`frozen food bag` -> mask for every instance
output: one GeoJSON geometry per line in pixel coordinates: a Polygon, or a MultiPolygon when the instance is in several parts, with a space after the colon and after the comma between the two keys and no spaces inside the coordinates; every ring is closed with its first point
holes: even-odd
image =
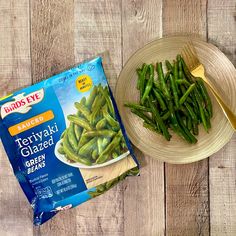
{"type": "Polygon", "coordinates": [[[10,95],[0,99],[0,133],[1,139],[15,174],[34,211],[34,224],[39,225],[51,218],[59,211],[71,208],[101,194],[129,175],[139,175],[138,165],[125,131],[103,69],[101,57],[98,57],[52,77],[39,83],[18,91],[10,95]]]}

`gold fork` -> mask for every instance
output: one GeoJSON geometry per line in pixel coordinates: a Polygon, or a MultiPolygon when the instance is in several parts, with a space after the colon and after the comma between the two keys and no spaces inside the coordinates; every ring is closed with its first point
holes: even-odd
{"type": "Polygon", "coordinates": [[[183,48],[181,54],[185,60],[188,67],[190,71],[193,76],[202,78],[205,83],[207,84],[223,111],[226,117],[235,131],[236,131],[236,116],[231,110],[225,103],[222,98],[210,82],[206,77],[205,75],[205,71],[204,67],[200,62],[197,56],[197,54],[194,47],[192,43],[188,42],[183,48]]]}

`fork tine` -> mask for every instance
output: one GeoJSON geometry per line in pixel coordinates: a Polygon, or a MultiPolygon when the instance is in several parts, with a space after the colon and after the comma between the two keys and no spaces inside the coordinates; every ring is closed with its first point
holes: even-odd
{"type": "Polygon", "coordinates": [[[198,65],[199,67],[200,61],[198,59],[195,49],[192,42],[187,42],[186,45],[185,44],[181,53],[182,55],[185,59],[188,66],[190,70],[195,69],[198,65]]]}
{"type": "Polygon", "coordinates": [[[188,48],[190,52],[191,53],[194,60],[194,64],[197,65],[201,64],[200,63],[200,62],[197,56],[197,53],[192,41],[191,41],[187,43],[188,48]]]}
{"type": "Polygon", "coordinates": [[[183,48],[183,56],[187,65],[190,70],[193,68],[194,62],[191,55],[190,54],[187,46],[186,44],[183,48]]]}

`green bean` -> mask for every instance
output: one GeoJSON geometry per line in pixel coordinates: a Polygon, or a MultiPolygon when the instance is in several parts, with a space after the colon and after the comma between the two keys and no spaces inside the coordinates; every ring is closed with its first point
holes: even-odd
{"type": "Polygon", "coordinates": [[[169,101],[168,103],[168,107],[170,114],[170,120],[171,120],[174,127],[178,128],[178,124],[177,119],[175,115],[174,107],[172,101],[169,101]]]}
{"type": "Polygon", "coordinates": [[[92,106],[92,112],[90,116],[90,119],[89,119],[92,124],[95,124],[96,122],[96,118],[98,114],[100,111],[101,107],[102,107],[105,100],[105,99],[102,95],[99,100],[93,108],[92,106]]]}
{"type": "Polygon", "coordinates": [[[155,126],[155,125],[150,117],[149,117],[140,111],[137,110],[133,108],[132,107],[131,112],[135,114],[144,120],[146,123],[151,124],[155,126]]]}
{"type": "Polygon", "coordinates": [[[65,152],[63,146],[60,146],[57,151],[58,151],[59,154],[65,155],[65,152]]]}
{"type": "Polygon", "coordinates": [[[82,127],[87,130],[92,130],[92,127],[85,119],[77,117],[73,115],[68,115],[67,117],[69,121],[70,121],[82,127]]]}
{"type": "Polygon", "coordinates": [[[191,106],[190,106],[186,101],[185,106],[189,113],[194,122],[197,122],[198,119],[196,114],[194,112],[191,106]]]}
{"type": "Polygon", "coordinates": [[[210,115],[209,115],[207,110],[205,108],[204,111],[206,119],[206,124],[208,129],[210,129],[211,128],[210,115]]]}
{"type": "Polygon", "coordinates": [[[105,129],[103,130],[97,130],[87,131],[82,135],[85,137],[112,137],[117,133],[111,130],[105,129]]]}
{"type": "Polygon", "coordinates": [[[61,140],[63,138],[65,134],[65,130],[64,130],[61,135],[60,138],[61,140]]]}
{"type": "MultiPolygon", "coordinates": [[[[170,79],[172,92],[174,97],[174,101],[177,108],[179,107],[179,101],[177,89],[176,85],[175,80],[171,74],[170,75],[170,79]]],[[[176,63],[175,64],[176,66],[176,63]]]]}
{"type": "Polygon", "coordinates": [[[153,86],[158,89],[160,90],[160,83],[154,80],[153,82],[153,86]]]}
{"type": "Polygon", "coordinates": [[[170,116],[170,111],[166,111],[166,113],[165,113],[161,116],[162,120],[167,120],[170,116]]]}
{"type": "Polygon", "coordinates": [[[140,90],[140,85],[142,73],[142,69],[138,68],[136,71],[138,76],[137,87],[138,90],[140,90]]]}
{"type": "Polygon", "coordinates": [[[162,96],[159,94],[158,90],[154,89],[153,88],[153,92],[155,96],[157,99],[158,103],[159,103],[162,110],[166,110],[167,108],[163,99],[162,100],[162,96]]]}
{"type": "Polygon", "coordinates": [[[179,129],[175,126],[172,124],[170,124],[171,129],[178,135],[183,139],[188,142],[191,143],[192,143],[191,139],[184,133],[186,132],[184,132],[180,129],[179,129]]]}
{"type": "Polygon", "coordinates": [[[144,127],[150,130],[160,134],[160,132],[157,128],[157,127],[147,123],[147,122],[144,121],[143,123],[143,127],[144,127]]]}
{"type": "Polygon", "coordinates": [[[179,55],[177,55],[177,59],[178,71],[178,76],[179,80],[183,80],[184,79],[183,76],[183,72],[181,60],[181,56],[179,55]]]}
{"type": "Polygon", "coordinates": [[[140,88],[141,84],[140,86],[141,83],[143,70],[145,65],[147,64],[143,63],[142,68],[138,68],[136,71],[138,76],[137,87],[138,90],[140,90],[140,88]]]}
{"type": "Polygon", "coordinates": [[[134,103],[125,103],[125,105],[124,103],[125,107],[133,108],[140,111],[149,112],[151,111],[151,109],[147,107],[134,103]]]}
{"type": "MultiPolygon", "coordinates": [[[[97,107],[98,104],[101,99],[101,95],[99,94],[98,93],[94,100],[91,107],[92,112],[94,108],[97,107]]],[[[99,90],[98,88],[97,90],[99,90]]]]}
{"type": "Polygon", "coordinates": [[[180,111],[185,115],[183,116],[189,117],[190,115],[188,111],[184,106],[180,106],[177,110],[176,108],[173,110],[178,111],[179,110],[180,111]]]}
{"type": "Polygon", "coordinates": [[[85,136],[84,135],[86,131],[86,130],[85,128],[82,132],[78,145],[77,153],[80,148],[81,147],[90,140],[89,139],[89,138],[85,136]]]}
{"type": "Polygon", "coordinates": [[[149,95],[150,92],[153,86],[154,76],[154,67],[151,63],[148,67],[150,72],[150,76],[146,85],[143,95],[141,99],[141,104],[144,104],[145,101],[149,95]]]}
{"type": "Polygon", "coordinates": [[[200,89],[202,95],[206,104],[206,108],[210,116],[211,119],[213,115],[213,112],[211,100],[208,93],[203,81],[200,77],[197,81],[198,86],[200,89]]]}
{"type": "Polygon", "coordinates": [[[168,71],[165,76],[164,78],[166,83],[167,81],[168,80],[171,73],[169,72],[171,71],[168,71]]]}
{"type": "Polygon", "coordinates": [[[106,188],[107,190],[114,186],[114,185],[118,183],[118,178],[114,178],[114,179],[107,182],[106,184],[106,188]]]}
{"type": "Polygon", "coordinates": [[[95,148],[92,152],[92,159],[95,161],[97,159],[98,155],[98,150],[96,149],[95,148]]]}
{"type": "MultiPolygon", "coordinates": [[[[194,93],[190,93],[191,101],[191,102],[193,105],[193,109],[194,111],[198,118],[200,112],[198,106],[195,95],[194,93]]],[[[187,102],[189,102],[188,98],[187,97],[187,102]]]]}
{"type": "Polygon", "coordinates": [[[176,82],[177,79],[178,81],[179,77],[178,62],[174,61],[174,81],[176,89],[178,95],[180,95],[180,90],[177,83],[176,82]]]}
{"type": "Polygon", "coordinates": [[[102,149],[103,149],[110,143],[111,139],[112,138],[108,137],[110,138],[107,137],[103,138],[102,145],[102,149]]]}
{"type": "Polygon", "coordinates": [[[204,105],[201,97],[198,90],[196,88],[195,93],[196,101],[197,101],[200,113],[201,120],[203,124],[203,126],[207,133],[208,131],[208,127],[204,111],[203,109],[204,105]]]}
{"type": "Polygon", "coordinates": [[[176,79],[176,84],[181,85],[187,85],[189,87],[191,85],[187,80],[183,79],[178,79],[177,81],[176,79]]]}
{"type": "Polygon", "coordinates": [[[91,161],[88,159],[80,156],[74,152],[72,148],[71,148],[67,137],[67,133],[66,133],[63,139],[63,147],[65,152],[69,159],[70,160],[75,162],[79,162],[81,163],[89,166],[92,165],[91,161]]]}
{"type": "Polygon", "coordinates": [[[162,120],[158,111],[154,105],[151,100],[151,98],[148,98],[149,105],[151,109],[155,119],[156,124],[160,126],[161,132],[162,130],[164,137],[167,138],[165,139],[169,141],[171,137],[171,135],[169,133],[167,128],[162,120]]]}
{"type": "Polygon", "coordinates": [[[174,73],[174,69],[170,62],[168,61],[170,60],[165,60],[165,64],[168,70],[169,71],[173,73],[174,73]]]}
{"type": "Polygon", "coordinates": [[[106,189],[106,185],[104,184],[100,184],[102,185],[97,186],[97,190],[100,192],[104,192],[106,189]]]}
{"type": "Polygon", "coordinates": [[[85,156],[90,154],[94,148],[95,145],[97,141],[97,137],[92,138],[89,142],[88,142],[85,144],[80,148],[78,153],[81,155],[85,156]]]}
{"type": "Polygon", "coordinates": [[[74,128],[74,124],[72,123],[71,122],[67,132],[68,140],[70,144],[74,151],[77,151],[78,146],[78,142],[75,135],[74,128]]]}
{"type": "Polygon", "coordinates": [[[173,76],[174,74],[174,79],[177,80],[179,79],[178,70],[178,65],[176,61],[174,61],[174,69],[173,76]]]}
{"type": "Polygon", "coordinates": [[[197,123],[193,123],[193,133],[194,135],[198,135],[199,134],[198,125],[197,123]]]}
{"type": "Polygon", "coordinates": [[[158,77],[160,82],[161,88],[163,91],[163,92],[167,99],[170,99],[170,94],[168,90],[167,86],[165,82],[164,75],[162,67],[162,63],[160,62],[161,63],[157,63],[157,69],[158,77]]]}
{"type": "Polygon", "coordinates": [[[121,139],[121,135],[118,133],[113,139],[111,142],[100,154],[97,160],[96,159],[96,164],[101,164],[105,162],[106,162],[106,161],[109,157],[109,156],[112,152],[117,146],[118,145],[119,145],[121,139]]]}
{"type": "Polygon", "coordinates": [[[106,118],[102,118],[101,120],[97,122],[96,127],[97,130],[101,130],[101,129],[105,128],[107,123],[106,118]]]}
{"type": "Polygon", "coordinates": [[[111,126],[117,129],[118,129],[120,128],[119,123],[120,122],[118,122],[114,119],[113,119],[112,115],[111,117],[109,113],[108,113],[106,105],[105,105],[102,110],[103,115],[104,117],[111,126]]]}
{"type": "Polygon", "coordinates": [[[192,125],[193,126],[191,117],[187,117],[186,125],[189,131],[193,130],[192,129],[192,125]]]}
{"type": "Polygon", "coordinates": [[[127,146],[125,142],[123,141],[121,142],[121,146],[123,149],[127,148],[127,146]]]}
{"type": "Polygon", "coordinates": [[[182,116],[181,118],[185,126],[187,126],[187,120],[191,118],[189,116],[185,117],[187,116],[182,116]]]}
{"type": "Polygon", "coordinates": [[[100,154],[102,152],[103,148],[103,140],[100,136],[97,140],[98,154],[100,154]]]}
{"type": "Polygon", "coordinates": [[[94,198],[102,194],[103,193],[99,193],[95,191],[93,191],[95,192],[92,191],[88,192],[88,193],[92,199],[93,198],[94,198]]]}
{"type": "Polygon", "coordinates": [[[168,106],[170,113],[170,117],[171,123],[170,125],[173,131],[175,131],[177,134],[188,142],[190,143],[192,142],[191,140],[181,127],[178,122],[174,109],[173,105],[171,101],[169,101],[168,106]]]}
{"type": "Polygon", "coordinates": [[[133,168],[126,173],[129,175],[133,175],[134,176],[139,175],[139,168],[137,167],[135,167],[133,168]]]}
{"type": "Polygon", "coordinates": [[[112,115],[114,115],[115,114],[113,105],[108,92],[105,90],[105,91],[101,89],[101,93],[102,93],[105,99],[109,110],[112,115]]]}
{"type": "Polygon", "coordinates": [[[141,77],[140,80],[140,99],[141,101],[145,88],[145,84],[146,76],[148,68],[149,67],[145,64],[144,64],[141,77]]]}
{"type": "Polygon", "coordinates": [[[182,97],[180,98],[179,103],[181,106],[183,104],[191,92],[192,92],[196,85],[195,84],[191,84],[190,86],[182,97]]]}
{"type": "Polygon", "coordinates": [[[88,121],[91,114],[90,110],[84,105],[81,103],[75,102],[74,104],[76,108],[76,110],[77,108],[79,112],[84,115],[84,116],[88,121]]]}
{"type": "Polygon", "coordinates": [[[193,83],[193,77],[186,64],[182,57],[180,55],[180,60],[182,65],[183,71],[184,74],[187,80],[191,83],[193,83]]]}
{"type": "Polygon", "coordinates": [[[85,105],[86,101],[86,97],[83,97],[80,102],[82,105],[85,105]]]}
{"type": "Polygon", "coordinates": [[[117,152],[113,152],[112,154],[112,158],[114,159],[120,156],[118,154],[117,152]]]}
{"type": "Polygon", "coordinates": [[[77,141],[79,141],[82,131],[82,128],[76,124],[74,124],[74,131],[77,141]]]}
{"type": "Polygon", "coordinates": [[[88,97],[87,98],[85,104],[85,106],[89,108],[90,109],[91,108],[94,101],[96,97],[97,93],[97,87],[95,86],[88,97]]]}
{"type": "Polygon", "coordinates": [[[178,121],[181,127],[185,133],[190,139],[192,143],[196,143],[197,141],[197,140],[191,133],[183,123],[179,114],[178,113],[177,111],[176,116],[178,121]]]}
{"type": "Polygon", "coordinates": [[[118,148],[117,146],[114,151],[118,154],[119,157],[121,154],[121,148],[119,144],[118,148]]]}

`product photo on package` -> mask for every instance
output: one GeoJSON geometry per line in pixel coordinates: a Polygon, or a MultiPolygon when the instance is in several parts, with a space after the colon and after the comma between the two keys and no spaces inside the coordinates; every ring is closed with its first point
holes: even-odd
{"type": "Polygon", "coordinates": [[[1,139],[15,175],[34,211],[34,224],[39,225],[50,219],[59,211],[74,207],[105,192],[127,176],[134,176],[139,175],[138,163],[133,153],[132,148],[125,131],[103,69],[101,56],[72,68],[39,83],[18,91],[0,99],[0,131],[1,139]]]}

